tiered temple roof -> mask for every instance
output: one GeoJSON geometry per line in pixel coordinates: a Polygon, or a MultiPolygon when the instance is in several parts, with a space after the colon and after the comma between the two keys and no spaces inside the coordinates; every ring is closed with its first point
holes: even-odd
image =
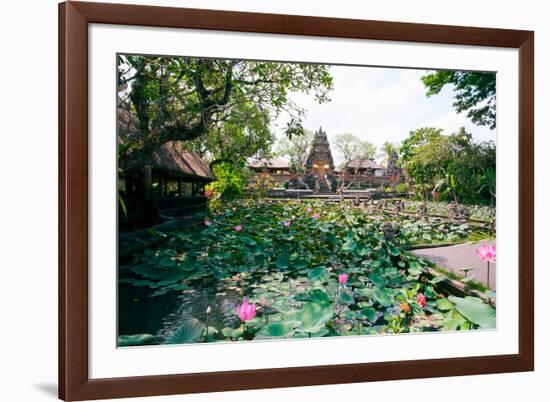
{"type": "Polygon", "coordinates": [[[330,171],[334,170],[334,164],[329,142],[325,131],[320,127],[318,131],[315,132],[314,137],[312,148],[309,155],[306,163],[306,167],[310,170],[312,169],[314,164],[322,163],[327,165],[328,163],[330,171]]]}
{"type": "Polygon", "coordinates": [[[273,157],[271,158],[248,158],[247,163],[249,168],[258,169],[262,168],[275,169],[289,169],[289,163],[286,159],[279,157],[273,157]]]}

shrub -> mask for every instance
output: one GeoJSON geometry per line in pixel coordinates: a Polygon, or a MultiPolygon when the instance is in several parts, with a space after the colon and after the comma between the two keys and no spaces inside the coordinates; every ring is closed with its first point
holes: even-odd
{"type": "Polygon", "coordinates": [[[395,188],[396,192],[401,193],[405,193],[409,192],[409,185],[408,187],[407,183],[400,183],[395,186],[395,188]]]}
{"type": "Polygon", "coordinates": [[[229,163],[223,163],[213,167],[213,172],[217,180],[207,185],[205,189],[207,193],[215,194],[215,199],[229,200],[243,195],[247,182],[247,174],[244,166],[239,167],[229,163]]]}

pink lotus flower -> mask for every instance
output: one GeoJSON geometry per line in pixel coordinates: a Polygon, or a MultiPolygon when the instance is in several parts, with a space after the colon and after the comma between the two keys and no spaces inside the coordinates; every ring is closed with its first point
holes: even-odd
{"type": "Polygon", "coordinates": [[[348,274],[343,273],[338,275],[338,281],[340,284],[344,284],[347,283],[349,276],[348,274]]]}
{"type": "Polygon", "coordinates": [[[421,293],[420,292],[417,296],[417,301],[419,305],[423,308],[425,308],[427,303],[427,301],[425,295],[421,293]]]}
{"type": "Polygon", "coordinates": [[[283,224],[284,227],[290,227],[291,225],[291,221],[284,221],[283,224]]]}
{"type": "Polygon", "coordinates": [[[243,322],[246,322],[252,320],[256,315],[256,305],[254,304],[250,304],[246,298],[244,298],[242,304],[239,305],[236,309],[236,313],[243,322]]]}
{"type": "Polygon", "coordinates": [[[312,208],[310,207],[309,207],[305,210],[309,213],[312,212],[312,208]]]}
{"type": "Polygon", "coordinates": [[[315,219],[319,219],[321,216],[321,214],[319,213],[317,213],[313,215],[314,220],[315,219]]]}
{"type": "Polygon", "coordinates": [[[204,225],[207,226],[211,226],[212,224],[213,223],[209,220],[208,219],[204,220],[204,225]]]}
{"type": "Polygon", "coordinates": [[[483,245],[479,247],[478,247],[476,251],[477,256],[483,261],[492,262],[496,260],[496,245],[483,245]]]}
{"type": "Polygon", "coordinates": [[[236,232],[240,232],[242,229],[242,225],[238,224],[240,225],[233,226],[235,227],[233,228],[236,232]]]}

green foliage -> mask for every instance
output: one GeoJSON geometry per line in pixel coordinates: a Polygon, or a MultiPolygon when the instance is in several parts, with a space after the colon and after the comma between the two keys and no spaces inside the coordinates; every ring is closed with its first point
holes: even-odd
{"type": "Polygon", "coordinates": [[[455,98],[454,107],[458,113],[467,111],[467,115],[475,124],[488,126],[493,130],[496,126],[496,74],[487,72],[475,72],[444,70],[440,70],[426,75],[421,78],[427,90],[427,96],[432,96],[439,93],[447,84],[452,85],[455,93],[455,98]]]}
{"type": "Polygon", "coordinates": [[[312,269],[308,274],[308,279],[311,281],[315,281],[319,279],[324,275],[326,274],[326,270],[325,267],[319,267],[312,269]]]}
{"type": "Polygon", "coordinates": [[[123,126],[119,133],[124,146],[119,155],[119,164],[124,171],[138,168],[148,161],[152,152],[168,141],[187,141],[198,140],[191,146],[201,149],[206,148],[213,153],[212,160],[225,159],[235,150],[239,158],[256,150],[265,149],[273,138],[269,132],[269,125],[276,118],[284,114],[288,119],[286,134],[290,137],[303,131],[302,122],[305,111],[289,97],[292,93],[299,92],[311,95],[320,103],[328,101],[328,93],[332,88],[332,79],[327,66],[314,64],[288,63],[182,57],[119,55],[118,63],[119,100],[133,121],[132,126],[123,126]]]}
{"type": "Polygon", "coordinates": [[[344,175],[352,163],[353,161],[355,167],[352,179],[346,185],[344,180],[341,180],[341,184],[342,188],[349,188],[354,184],[355,178],[359,172],[359,169],[364,162],[375,157],[376,155],[376,147],[371,143],[365,140],[362,140],[350,133],[343,133],[337,135],[334,141],[334,146],[337,152],[339,152],[343,160],[342,166],[340,168],[342,177],[344,175]]]}
{"type": "Polygon", "coordinates": [[[179,328],[176,329],[165,341],[166,344],[171,344],[194,343],[199,342],[202,336],[205,329],[205,325],[197,319],[189,319],[191,320],[184,321],[179,328]]]}
{"type": "Polygon", "coordinates": [[[439,299],[436,301],[438,309],[442,311],[448,311],[452,309],[453,308],[453,304],[447,299],[446,298],[442,299],[439,299]]]}
{"type": "Polygon", "coordinates": [[[362,140],[350,133],[343,133],[337,135],[334,141],[335,149],[340,152],[344,160],[344,164],[348,164],[352,161],[358,159],[366,160],[376,157],[376,149],[372,143],[362,140]]]}
{"type": "MultiPolygon", "coordinates": [[[[450,217],[452,206],[450,202],[425,202],[406,200],[404,202],[406,211],[416,213],[421,205],[426,205],[429,215],[436,215],[440,217],[450,217]]],[[[488,223],[492,223],[495,218],[496,211],[494,206],[486,205],[477,205],[460,205],[468,211],[471,219],[474,219],[488,223]]],[[[391,205],[390,201],[386,202],[391,205]]]]}
{"type": "Polygon", "coordinates": [[[479,298],[468,296],[464,298],[453,296],[449,296],[448,298],[438,299],[436,303],[437,307],[444,315],[442,318],[442,327],[446,330],[453,330],[460,329],[464,330],[477,329],[496,329],[496,310],[490,305],[485,303],[479,298]]]}
{"type": "Polygon", "coordinates": [[[409,133],[409,137],[403,140],[400,149],[401,159],[401,163],[415,184],[415,189],[420,192],[423,199],[427,200],[427,194],[434,181],[440,173],[442,156],[439,152],[442,145],[443,134],[441,129],[427,127],[416,130],[409,133]]]}
{"type": "Polygon", "coordinates": [[[274,140],[274,136],[269,127],[270,122],[268,112],[261,114],[256,113],[254,105],[246,105],[247,108],[254,109],[254,113],[249,116],[243,117],[243,121],[236,121],[228,122],[212,127],[210,131],[205,135],[199,137],[191,142],[186,144],[187,148],[197,151],[199,155],[204,155],[204,159],[209,161],[210,169],[215,170],[218,165],[233,165],[238,168],[242,168],[248,158],[262,154],[268,155],[274,140]]]}
{"type": "Polygon", "coordinates": [[[400,236],[403,243],[414,244],[449,243],[467,240],[471,240],[472,237],[479,236],[483,233],[486,238],[491,236],[489,231],[471,226],[467,223],[461,224],[455,224],[447,222],[440,218],[429,218],[423,221],[415,220],[410,220],[402,223],[400,236]]]}
{"type": "MultiPolygon", "coordinates": [[[[137,286],[150,286],[155,294],[215,286],[216,292],[231,295],[236,306],[245,297],[257,306],[258,316],[243,325],[234,312],[234,307],[229,311],[235,318],[234,323],[209,321],[208,342],[270,338],[306,337],[439,330],[453,325],[445,320],[450,308],[434,288],[437,281],[426,281],[425,261],[405,252],[399,242],[387,242],[380,227],[389,219],[384,213],[367,215],[360,209],[347,204],[290,201],[285,203],[271,203],[260,199],[226,203],[208,216],[208,227],[201,222],[164,235],[163,242],[154,250],[149,250],[138,256],[129,269],[132,275],[121,279],[137,286]],[[417,295],[422,292],[429,302],[425,309],[418,304],[417,295]],[[350,275],[345,285],[338,282],[338,276],[341,272],[350,275]],[[282,224],[286,221],[292,222],[288,227],[282,224]],[[322,216],[317,219],[313,217],[317,212],[322,216]],[[237,225],[242,226],[240,231],[234,230],[237,225]]],[[[175,343],[200,342],[207,341],[203,314],[177,328],[167,341],[175,343]]],[[[488,324],[469,310],[468,302],[452,302],[454,318],[475,326],[488,324]]],[[[401,228],[400,242],[409,242],[413,235],[407,226],[414,221],[400,216],[401,221],[391,221],[401,228]]],[[[422,229],[420,236],[442,232],[438,226],[431,225],[429,229],[422,229]]],[[[468,236],[467,226],[455,228],[468,236]]]]}
{"type": "Polygon", "coordinates": [[[304,130],[301,135],[295,135],[290,138],[282,137],[278,144],[278,154],[286,156],[290,158],[290,165],[295,172],[302,175],[306,173],[306,162],[313,142],[314,134],[309,130],[304,130]]]}
{"type": "Polygon", "coordinates": [[[119,192],[117,192],[117,199],[120,206],[124,215],[127,216],[127,210],[126,203],[125,203],[123,198],[119,192]]]}
{"type": "Polygon", "coordinates": [[[409,187],[407,183],[400,183],[395,186],[395,191],[399,193],[408,193],[409,191],[409,187]]]}
{"type": "Polygon", "coordinates": [[[475,297],[467,296],[465,298],[461,298],[453,296],[449,296],[449,300],[454,304],[457,311],[469,321],[483,329],[492,329],[496,328],[496,310],[492,307],[484,302],[480,299],[475,297]]]}
{"type": "Polygon", "coordinates": [[[242,164],[240,167],[230,163],[220,163],[214,167],[213,172],[217,180],[206,186],[206,191],[211,190],[215,194],[215,198],[218,198],[222,200],[230,200],[242,196],[247,185],[247,173],[245,168],[242,164]]]}
{"type": "Polygon", "coordinates": [[[272,338],[291,337],[294,333],[296,329],[301,325],[301,321],[292,320],[288,321],[272,322],[262,328],[256,335],[256,339],[268,338],[272,338]]]}
{"type": "Polygon", "coordinates": [[[140,346],[145,345],[150,345],[158,343],[156,337],[150,334],[137,334],[133,335],[119,335],[117,342],[118,347],[140,346]]]}
{"type": "Polygon", "coordinates": [[[444,135],[442,130],[428,127],[409,132],[409,137],[403,141],[400,149],[401,155],[401,162],[415,186],[416,190],[423,200],[428,200],[428,195],[432,190],[440,193],[441,199],[472,204],[493,204],[495,195],[495,176],[491,174],[495,170],[496,162],[496,150],[493,142],[481,143],[475,143],[470,136],[462,127],[458,133],[450,135],[444,135]]]}
{"type": "Polygon", "coordinates": [[[389,167],[388,166],[393,155],[398,153],[399,149],[399,145],[388,141],[387,141],[385,142],[384,142],[381,148],[381,155],[384,159],[383,160],[383,165],[387,167],[389,167]]]}
{"type": "Polygon", "coordinates": [[[313,333],[318,333],[334,315],[334,311],[332,307],[326,305],[322,305],[314,303],[306,303],[302,309],[288,314],[285,318],[288,320],[292,320],[300,322],[300,324],[297,329],[298,332],[313,333]]]}

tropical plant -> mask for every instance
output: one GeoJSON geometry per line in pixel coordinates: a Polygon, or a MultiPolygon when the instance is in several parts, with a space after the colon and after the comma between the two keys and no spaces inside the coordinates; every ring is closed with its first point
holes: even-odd
{"type": "Polygon", "coordinates": [[[383,165],[387,167],[389,167],[391,161],[394,156],[396,156],[399,150],[399,145],[395,143],[387,141],[383,143],[383,144],[380,151],[381,151],[381,155],[383,159],[383,165]]]}
{"type": "Polygon", "coordinates": [[[455,93],[455,101],[454,106],[458,114],[465,111],[474,124],[488,126],[493,130],[496,126],[496,74],[492,72],[474,72],[450,70],[439,70],[426,75],[421,78],[427,90],[426,95],[429,97],[438,94],[447,84],[452,85],[455,93]]]}
{"type": "Polygon", "coordinates": [[[346,188],[350,188],[353,184],[364,162],[373,158],[376,154],[376,148],[369,141],[361,140],[350,132],[336,135],[334,142],[335,149],[341,154],[343,161],[342,165],[340,168],[340,190],[346,188]],[[350,180],[346,183],[345,178],[352,164],[354,165],[353,172],[350,180]]]}
{"type": "MultiPolygon", "coordinates": [[[[447,319],[449,309],[439,309],[438,304],[443,297],[436,287],[441,279],[427,274],[425,261],[405,252],[402,245],[416,240],[437,241],[440,236],[466,239],[471,231],[469,225],[459,226],[433,221],[422,226],[403,216],[391,221],[402,233],[394,240],[386,239],[382,226],[388,219],[386,213],[365,215],[362,210],[347,204],[328,204],[320,202],[301,202],[271,203],[260,200],[244,200],[223,205],[195,224],[169,233],[157,233],[160,242],[154,248],[137,255],[135,260],[126,270],[120,282],[151,289],[151,297],[161,297],[167,293],[185,293],[211,286],[214,294],[226,294],[228,308],[222,315],[233,317],[231,321],[218,321],[213,318],[220,314],[213,299],[195,317],[177,323],[161,337],[147,341],[175,343],[229,341],[278,338],[393,333],[440,330],[450,326],[447,319]]],[[[453,318],[459,315],[474,328],[491,326],[480,314],[490,312],[488,308],[448,298],[453,310],[453,318]]]]}
{"type": "Polygon", "coordinates": [[[444,135],[442,129],[428,128],[422,128],[410,132],[409,137],[402,142],[400,149],[402,165],[405,169],[417,192],[424,201],[428,201],[428,194],[432,191],[438,192],[442,200],[451,200],[456,202],[474,204],[492,204],[494,197],[494,187],[491,174],[494,170],[496,165],[496,155],[494,143],[490,142],[482,143],[477,143],[472,140],[472,136],[462,128],[456,134],[444,135]]]}
{"type": "Polygon", "coordinates": [[[328,93],[332,88],[332,79],[327,66],[312,64],[286,63],[177,57],[129,55],[120,54],[118,58],[119,99],[136,122],[130,130],[120,130],[121,140],[125,147],[119,158],[120,167],[126,171],[139,168],[147,162],[155,149],[169,141],[191,141],[211,134],[215,137],[208,142],[222,141],[226,145],[234,140],[230,133],[237,131],[248,137],[259,134],[265,137],[270,120],[285,113],[289,120],[286,130],[287,136],[302,132],[301,121],[305,111],[288,96],[294,92],[310,93],[318,102],[328,101],[328,93]]]}
{"type": "Polygon", "coordinates": [[[310,187],[305,183],[303,179],[306,172],[306,165],[313,141],[314,135],[312,131],[305,129],[302,135],[294,135],[291,139],[284,137],[279,140],[277,153],[282,156],[290,157],[290,166],[297,175],[297,179],[303,187],[308,188],[310,187]]]}
{"type": "Polygon", "coordinates": [[[239,166],[235,166],[235,164],[222,162],[214,166],[213,172],[216,177],[216,180],[206,186],[206,191],[212,191],[215,196],[224,200],[230,200],[242,195],[244,192],[248,182],[247,177],[247,172],[244,166],[244,162],[239,166]]]}

